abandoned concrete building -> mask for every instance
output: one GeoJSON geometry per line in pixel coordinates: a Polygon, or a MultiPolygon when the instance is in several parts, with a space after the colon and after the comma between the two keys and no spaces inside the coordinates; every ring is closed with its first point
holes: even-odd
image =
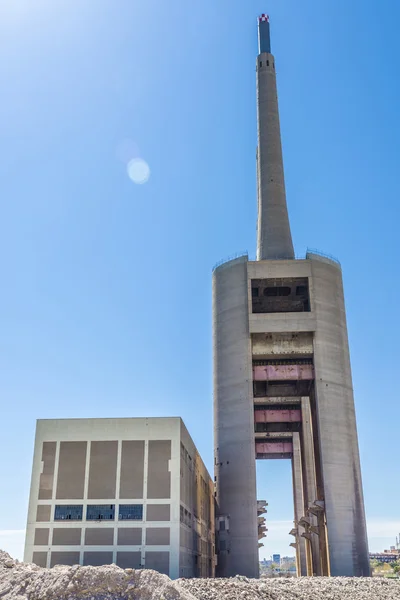
{"type": "Polygon", "coordinates": [[[215,564],[213,483],[181,418],[123,418],[119,419],[73,419],[39,420],[37,424],[24,560],[46,567],[62,564],[100,565],[114,563],[122,567],[154,569],[171,577],[213,577],[215,564]]]}
{"type": "Polygon", "coordinates": [[[269,17],[263,14],[259,20],[259,54],[256,60],[258,126],[257,168],[258,194],[257,259],[251,262],[246,254],[218,265],[213,274],[214,406],[216,512],[219,543],[217,574],[221,576],[245,575],[258,578],[258,541],[264,534],[265,528],[256,495],[256,460],[289,459],[292,463],[294,510],[293,545],[296,549],[298,575],[369,576],[369,564],[365,517],[341,268],[339,261],[310,250],[303,259],[295,259],[286,200],[276,81],[276,62],[271,50],[269,17]]]}

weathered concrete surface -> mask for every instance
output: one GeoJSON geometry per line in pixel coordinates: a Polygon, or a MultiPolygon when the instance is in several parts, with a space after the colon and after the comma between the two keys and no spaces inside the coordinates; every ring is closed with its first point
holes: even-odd
{"type": "Polygon", "coordinates": [[[317,255],[308,254],[311,267],[311,285],[312,309],[316,318],[316,328],[314,342],[314,351],[316,412],[328,534],[330,569],[331,576],[366,576],[370,574],[367,537],[356,420],[352,383],[345,306],[341,269],[338,264],[317,255]]]}
{"type": "MultiPolygon", "coordinates": [[[[318,499],[315,466],[315,460],[313,440],[312,419],[309,397],[301,397],[302,424],[302,439],[303,475],[305,503],[305,510],[318,499]]],[[[312,553],[312,574],[319,576],[322,574],[321,567],[319,535],[312,534],[310,542],[312,553]]],[[[318,526],[318,521],[315,515],[309,514],[311,525],[318,526]]]]}
{"type": "Polygon", "coordinates": [[[213,276],[213,334],[214,356],[214,416],[215,462],[217,516],[229,516],[229,533],[225,548],[220,548],[217,570],[218,575],[228,577],[239,573],[252,577],[258,577],[259,570],[258,557],[258,542],[256,484],[251,347],[248,325],[247,257],[225,263],[216,269],[213,276]]]}
{"type": "Polygon", "coordinates": [[[281,139],[274,55],[267,53],[261,53],[257,58],[257,103],[258,125],[257,175],[258,183],[258,213],[257,236],[257,260],[261,260],[281,258],[294,258],[294,252],[287,209],[281,139]]]}
{"type": "Polygon", "coordinates": [[[298,521],[304,516],[304,502],[302,464],[300,441],[300,437],[298,431],[293,434],[293,448],[292,469],[293,487],[294,509],[297,532],[296,543],[297,545],[296,550],[297,570],[300,575],[307,575],[306,539],[301,534],[305,532],[302,526],[298,525],[298,521]]]}

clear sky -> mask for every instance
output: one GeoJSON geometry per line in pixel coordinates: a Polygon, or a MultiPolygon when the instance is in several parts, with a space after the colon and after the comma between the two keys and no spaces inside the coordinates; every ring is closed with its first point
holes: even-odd
{"type": "MultiPolygon", "coordinates": [[[[26,516],[36,418],[81,417],[182,416],[211,472],[212,462],[211,270],[215,262],[245,248],[254,255],[256,207],[255,180],[256,117],[255,92],[256,16],[266,10],[271,17],[273,51],[276,57],[289,210],[296,251],[301,257],[308,245],[339,257],[343,267],[366,507],[371,551],[391,545],[400,529],[399,424],[400,420],[399,363],[399,146],[400,142],[398,40],[400,5],[397,0],[304,0],[204,1],[197,5],[179,0],[1,0],[0,5],[0,288],[0,545],[20,557],[26,516]],[[151,171],[147,184],[136,184],[127,175],[127,162],[135,157],[146,161],[151,171]]],[[[289,531],[293,517],[289,461],[272,461],[259,465],[259,495],[269,502],[268,524],[270,535],[260,556],[291,553],[289,531]]]]}

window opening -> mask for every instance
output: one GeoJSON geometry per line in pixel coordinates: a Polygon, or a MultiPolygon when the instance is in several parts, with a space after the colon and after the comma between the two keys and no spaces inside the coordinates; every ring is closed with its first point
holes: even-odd
{"type": "Polygon", "coordinates": [[[83,505],[56,505],[55,508],[54,520],[82,520],[83,516],[83,505]]]}
{"type": "Polygon", "coordinates": [[[114,520],[115,516],[115,505],[87,505],[87,514],[86,516],[87,520],[114,520]]]}
{"type": "Polygon", "coordinates": [[[143,520],[143,504],[123,504],[125,505],[120,505],[118,510],[119,520],[143,520]]]}

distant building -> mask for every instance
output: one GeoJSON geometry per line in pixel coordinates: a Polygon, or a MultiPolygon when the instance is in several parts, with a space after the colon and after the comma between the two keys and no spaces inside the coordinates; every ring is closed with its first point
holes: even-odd
{"type": "Polygon", "coordinates": [[[264,560],[260,562],[260,565],[264,567],[269,567],[271,566],[273,561],[271,560],[264,559],[264,560]]]}
{"type": "Polygon", "coordinates": [[[290,557],[288,556],[284,556],[286,557],[281,557],[280,565],[282,570],[292,572],[296,572],[296,557],[294,556],[290,557]]]}
{"type": "Polygon", "coordinates": [[[214,508],[213,483],[185,426],[180,418],[124,418],[120,419],[91,419],[39,420],[37,424],[24,559],[43,567],[52,567],[58,564],[100,565],[114,563],[122,567],[154,569],[171,577],[214,577],[214,508]]]}
{"type": "Polygon", "coordinates": [[[400,552],[396,550],[397,551],[385,551],[382,553],[370,553],[369,556],[370,560],[377,560],[378,562],[387,563],[391,563],[400,560],[400,552]]]}
{"type": "Polygon", "coordinates": [[[275,564],[280,565],[281,557],[281,555],[279,554],[273,554],[272,559],[273,563],[277,563],[275,564]]]}

